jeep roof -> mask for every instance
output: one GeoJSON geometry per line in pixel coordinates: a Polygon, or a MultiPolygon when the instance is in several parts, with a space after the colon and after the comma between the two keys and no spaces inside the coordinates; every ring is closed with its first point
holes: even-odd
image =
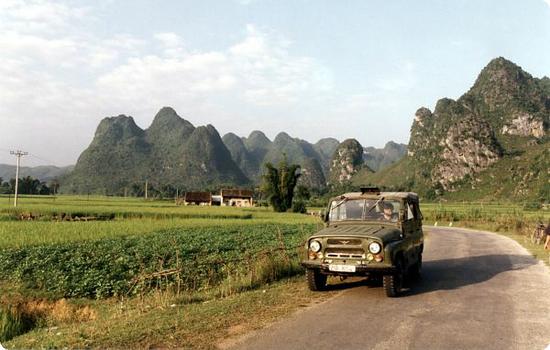
{"type": "Polygon", "coordinates": [[[409,198],[418,201],[418,195],[413,192],[350,192],[334,197],[331,199],[342,199],[346,198],[348,199],[371,198],[382,198],[380,197],[389,198],[394,198],[405,199],[409,198]]]}

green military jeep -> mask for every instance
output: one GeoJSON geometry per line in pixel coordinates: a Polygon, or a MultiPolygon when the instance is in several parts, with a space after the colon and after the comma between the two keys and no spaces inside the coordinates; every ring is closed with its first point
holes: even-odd
{"type": "Polygon", "coordinates": [[[381,277],[387,297],[394,297],[400,294],[404,277],[419,277],[422,263],[423,244],[422,217],[417,194],[406,192],[381,192],[376,188],[361,188],[361,192],[347,193],[331,199],[324,217],[326,227],[309,238],[306,243],[306,255],[302,263],[306,270],[308,286],[311,290],[318,291],[326,289],[327,275],[344,276],[366,276],[370,278],[381,277]]]}

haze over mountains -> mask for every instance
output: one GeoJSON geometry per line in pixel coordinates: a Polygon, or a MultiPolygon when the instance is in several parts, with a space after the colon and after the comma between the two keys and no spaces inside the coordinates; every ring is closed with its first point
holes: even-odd
{"type": "MultiPolygon", "coordinates": [[[[29,176],[33,178],[38,179],[41,181],[48,181],[59,178],[63,176],[72,170],[74,166],[61,167],[45,165],[45,166],[28,167],[22,166],[20,169],[20,178],[29,176]]],[[[0,164],[0,178],[6,181],[10,179],[15,177],[16,169],[15,165],[4,164],[0,164]]]]}
{"type": "Polygon", "coordinates": [[[464,199],[526,199],[550,201],[550,79],[546,77],[539,79],[533,77],[511,61],[499,57],[491,61],[480,73],[471,89],[455,101],[445,97],[438,101],[433,112],[423,107],[417,110],[411,129],[408,155],[397,163],[376,174],[362,170],[353,180],[354,184],[371,183],[392,188],[413,189],[428,197],[444,194],[449,198],[464,199]]]}
{"type": "MultiPolygon", "coordinates": [[[[224,186],[256,186],[260,182],[264,163],[269,162],[276,164],[286,157],[288,162],[300,164],[302,168],[301,182],[310,187],[319,188],[327,185],[331,169],[330,162],[340,144],[338,140],[331,138],[322,139],[313,144],[281,132],[271,141],[260,131],[254,131],[247,137],[240,137],[230,132],[222,137],[212,125],[196,127],[182,118],[171,107],[163,107],[154,118],[150,127],[145,130],[138,127],[132,117],[122,115],[103,119],[97,129],[92,143],[80,156],[74,169],[62,182],[62,191],[68,193],[96,193],[119,194],[129,188],[142,186],[145,181],[157,187],[168,185],[184,189],[203,189],[224,186]]],[[[364,158],[378,167],[382,164],[390,164],[405,155],[406,146],[390,143],[386,148],[394,151],[370,149],[367,153],[360,145],[361,166],[364,158]]]]}

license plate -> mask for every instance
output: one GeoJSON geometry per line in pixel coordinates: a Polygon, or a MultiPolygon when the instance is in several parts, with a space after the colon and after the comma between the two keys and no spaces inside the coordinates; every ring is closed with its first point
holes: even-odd
{"type": "Polygon", "coordinates": [[[329,265],[329,271],[340,272],[356,272],[356,267],[352,265],[329,265]]]}

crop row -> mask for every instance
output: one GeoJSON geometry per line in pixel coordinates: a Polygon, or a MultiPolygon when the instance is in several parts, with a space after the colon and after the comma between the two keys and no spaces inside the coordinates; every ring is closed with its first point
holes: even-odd
{"type": "Polygon", "coordinates": [[[172,211],[159,211],[127,210],[104,208],[75,208],[57,208],[49,209],[43,208],[37,209],[15,208],[4,208],[0,209],[0,213],[12,220],[32,220],[47,221],[51,220],[60,221],[78,221],[99,220],[101,221],[119,219],[138,218],[150,218],[158,220],[176,218],[198,218],[221,219],[248,219],[252,218],[252,213],[240,212],[224,212],[208,211],[204,210],[200,211],[179,210],[178,212],[172,211]]]}
{"type": "Polygon", "coordinates": [[[17,248],[7,248],[0,250],[0,279],[20,284],[25,288],[43,291],[57,297],[87,297],[98,298],[134,294],[160,286],[177,286],[184,290],[202,290],[219,284],[229,277],[248,273],[255,262],[277,252],[284,251],[286,257],[294,260],[298,253],[296,249],[315,228],[314,224],[294,225],[262,224],[258,225],[186,228],[172,229],[144,235],[102,239],[97,241],[68,242],[54,245],[29,246],[17,248]]]}

